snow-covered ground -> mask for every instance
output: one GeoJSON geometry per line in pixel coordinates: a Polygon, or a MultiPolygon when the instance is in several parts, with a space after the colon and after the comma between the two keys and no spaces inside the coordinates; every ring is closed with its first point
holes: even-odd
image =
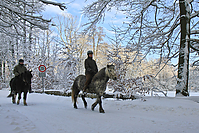
{"type": "Polygon", "coordinates": [[[74,109],[70,97],[64,97],[51,95],[30,93],[27,100],[28,106],[23,106],[22,101],[20,105],[13,105],[10,98],[5,98],[9,94],[9,90],[0,90],[0,133],[108,133],[112,132],[117,133],[183,133],[198,133],[199,127],[199,96],[192,96],[188,98],[162,97],[145,97],[144,99],[130,100],[125,100],[125,101],[113,99],[103,99],[103,106],[106,113],[102,114],[98,112],[98,105],[94,111],[91,111],[90,106],[96,100],[94,99],[87,98],[88,104],[88,109],[85,109],[80,98],[78,100],[78,105],[79,109],[74,109]]]}

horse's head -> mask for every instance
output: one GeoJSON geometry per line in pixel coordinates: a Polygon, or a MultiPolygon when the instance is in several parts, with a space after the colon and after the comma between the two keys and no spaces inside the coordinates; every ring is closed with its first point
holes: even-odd
{"type": "Polygon", "coordinates": [[[115,66],[113,65],[107,65],[106,69],[106,73],[110,79],[117,80],[117,78],[115,70],[115,66]]]}
{"type": "Polygon", "coordinates": [[[30,85],[31,83],[32,74],[30,73],[33,71],[24,71],[26,72],[22,73],[22,80],[26,83],[30,85]]]}

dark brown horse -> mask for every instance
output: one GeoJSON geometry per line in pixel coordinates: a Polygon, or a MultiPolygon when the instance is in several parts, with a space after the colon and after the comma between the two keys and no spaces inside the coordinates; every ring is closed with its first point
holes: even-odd
{"type": "MultiPolygon", "coordinates": [[[[101,96],[103,96],[104,92],[105,92],[107,83],[109,79],[117,80],[115,79],[117,79],[114,67],[114,65],[106,65],[108,66],[104,68],[99,71],[93,78],[91,82],[86,91],[88,93],[93,93],[97,94],[97,98],[96,102],[92,104],[92,109],[93,111],[97,104],[99,104],[99,112],[101,113],[105,113],[104,108],[103,110],[101,96]]],[[[74,103],[74,108],[78,109],[76,103],[78,95],[81,90],[83,90],[84,85],[86,80],[86,76],[84,75],[79,75],[75,80],[71,89],[72,89],[72,100],[74,103]]],[[[85,95],[82,95],[82,99],[84,103],[85,108],[87,108],[87,103],[85,99],[85,95]]]]}
{"type": "Polygon", "coordinates": [[[18,92],[18,97],[17,106],[20,102],[21,96],[22,91],[24,93],[23,95],[24,105],[27,106],[26,100],[28,91],[30,90],[31,84],[31,80],[32,76],[31,72],[33,71],[25,71],[25,72],[16,77],[15,76],[12,80],[11,78],[10,84],[12,96],[12,101],[14,105],[16,102],[16,97],[18,92]]]}

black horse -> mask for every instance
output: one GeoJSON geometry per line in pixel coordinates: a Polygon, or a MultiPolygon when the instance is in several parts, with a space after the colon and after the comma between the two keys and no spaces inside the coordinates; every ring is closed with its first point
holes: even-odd
{"type": "MultiPolygon", "coordinates": [[[[97,98],[96,102],[92,104],[92,109],[93,111],[97,104],[99,104],[99,112],[101,113],[105,113],[104,109],[102,107],[102,103],[101,96],[103,96],[104,92],[105,92],[107,83],[109,79],[110,78],[114,80],[116,80],[117,79],[114,67],[114,65],[107,65],[107,67],[103,68],[97,73],[96,73],[86,91],[86,92],[90,93],[94,93],[97,94],[97,98]]],[[[71,89],[72,89],[72,100],[74,103],[74,108],[78,109],[76,103],[79,92],[83,89],[86,80],[86,76],[84,75],[79,75],[75,80],[71,89]]],[[[85,108],[87,108],[87,103],[85,99],[85,95],[82,95],[82,99],[84,103],[85,108]]]]}
{"type": "Polygon", "coordinates": [[[22,92],[24,92],[23,98],[24,102],[23,100],[25,106],[27,106],[26,100],[28,91],[31,90],[31,80],[32,76],[31,72],[33,71],[25,71],[25,72],[20,74],[20,75],[15,77],[11,79],[10,84],[12,96],[12,103],[15,104],[16,102],[16,97],[18,92],[18,97],[17,106],[20,103],[21,95],[22,92]]]}

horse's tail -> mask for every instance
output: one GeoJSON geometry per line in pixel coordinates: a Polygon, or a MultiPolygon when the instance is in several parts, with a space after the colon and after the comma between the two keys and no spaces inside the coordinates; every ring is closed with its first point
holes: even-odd
{"type": "Polygon", "coordinates": [[[71,97],[73,102],[78,102],[76,100],[78,95],[80,91],[81,89],[82,91],[82,87],[83,87],[86,80],[86,76],[82,75],[78,75],[80,76],[76,77],[71,88],[72,90],[71,97]]]}
{"type": "Polygon", "coordinates": [[[9,95],[7,96],[8,98],[13,96],[12,92],[13,94],[13,91],[14,88],[12,87],[14,87],[13,82],[14,78],[12,78],[9,83],[10,87],[11,90],[9,95]]]}
{"type": "Polygon", "coordinates": [[[77,88],[79,88],[77,82],[79,78],[77,77],[74,82],[71,88],[72,91],[71,96],[73,104],[75,101],[76,103],[76,99],[78,94],[80,90],[77,88]]]}

